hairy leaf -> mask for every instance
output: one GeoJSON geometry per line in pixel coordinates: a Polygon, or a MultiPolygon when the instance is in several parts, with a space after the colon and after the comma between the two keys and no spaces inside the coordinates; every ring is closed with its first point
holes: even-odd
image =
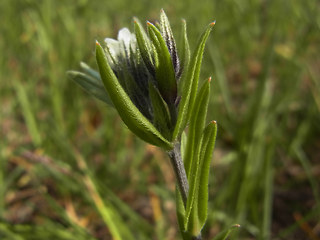
{"type": "Polygon", "coordinates": [[[78,84],[85,90],[90,94],[92,95],[98,99],[110,105],[111,106],[113,105],[107,92],[104,87],[102,82],[101,79],[95,78],[87,75],[87,74],[76,71],[68,71],[67,74],[70,78],[78,84]]]}
{"type": "Polygon", "coordinates": [[[199,223],[201,227],[205,224],[207,218],[208,204],[208,191],[209,173],[212,156],[213,151],[215,144],[217,129],[217,125],[215,121],[212,121],[204,130],[203,134],[201,150],[200,157],[200,174],[198,174],[198,179],[197,183],[199,187],[197,200],[198,206],[198,214],[199,223]]]}
{"type": "Polygon", "coordinates": [[[154,87],[152,83],[149,82],[149,93],[152,105],[153,111],[153,118],[154,124],[163,136],[167,139],[171,139],[171,122],[170,115],[168,107],[166,103],[161,96],[158,90],[154,87]]]}
{"type": "Polygon", "coordinates": [[[141,56],[149,72],[152,76],[155,76],[155,65],[154,60],[152,55],[153,51],[152,50],[152,46],[150,41],[148,38],[146,33],[138,20],[138,19],[135,18],[134,21],[134,27],[138,45],[141,56]]]}
{"type": "Polygon", "coordinates": [[[122,87],[112,70],[108,62],[104,51],[100,44],[97,41],[96,48],[96,58],[99,68],[101,77],[105,87],[108,92],[111,99],[120,116],[129,129],[139,137],[145,141],[152,144],[163,148],[167,150],[172,149],[172,144],[162,136],[159,132],[145,116],[138,110],[122,87]]]}
{"type": "MultiPolygon", "coordinates": [[[[187,35],[187,30],[186,21],[184,20],[182,20],[181,41],[181,48],[180,53],[181,51],[180,58],[180,73],[179,74],[180,76],[184,69],[187,69],[190,59],[190,49],[188,40],[187,35]]],[[[182,89],[183,89],[183,85],[182,85],[184,81],[182,81],[186,78],[182,77],[180,80],[179,84],[179,88],[182,89]]]]}
{"type": "Polygon", "coordinates": [[[193,218],[197,215],[193,214],[197,212],[197,190],[198,186],[197,181],[198,176],[200,173],[200,149],[202,142],[202,138],[209,100],[210,84],[210,77],[202,86],[197,96],[196,100],[196,104],[193,110],[193,114],[190,122],[189,133],[187,141],[187,145],[186,149],[184,162],[187,175],[189,182],[189,192],[187,201],[185,221],[185,228],[195,233],[199,230],[198,220],[193,218]],[[192,219],[189,218],[193,210],[192,219]]]}
{"type": "Polygon", "coordinates": [[[204,50],[204,46],[213,26],[214,26],[214,22],[209,25],[201,36],[199,41],[197,47],[193,53],[186,73],[183,85],[182,94],[181,100],[179,106],[179,110],[177,118],[177,121],[173,136],[173,139],[180,137],[181,133],[184,129],[190,117],[195,100],[197,89],[201,63],[204,50]]]}
{"type": "Polygon", "coordinates": [[[156,67],[156,79],[158,84],[158,88],[165,101],[168,103],[169,107],[174,104],[177,94],[177,85],[173,65],[169,51],[164,40],[161,35],[159,31],[155,26],[148,22],[148,27],[149,35],[155,47],[158,57],[158,61],[156,67]]]}

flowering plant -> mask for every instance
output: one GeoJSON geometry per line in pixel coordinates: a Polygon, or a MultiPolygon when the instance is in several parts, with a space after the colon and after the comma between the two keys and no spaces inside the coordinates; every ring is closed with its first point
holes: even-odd
{"type": "Polygon", "coordinates": [[[167,151],[176,175],[177,183],[176,200],[179,225],[183,239],[201,239],[201,231],[206,221],[207,213],[209,169],[216,136],[217,126],[215,120],[205,125],[210,89],[210,78],[204,82],[198,92],[198,86],[200,70],[205,44],[215,22],[210,23],[202,34],[194,51],[190,53],[185,20],[182,25],[182,43],[179,53],[167,16],[162,9],[160,16],[160,23],[155,25],[148,22],[146,32],[138,20],[134,18],[134,34],[125,27],[119,31],[117,40],[106,38],[103,44],[96,42],[96,58],[99,69],[98,73],[82,62],[83,73],[75,71],[68,71],[69,76],[90,93],[99,99],[114,107],[127,127],[136,135],[143,140],[167,151]],[[183,132],[189,122],[188,136],[183,132]]]}

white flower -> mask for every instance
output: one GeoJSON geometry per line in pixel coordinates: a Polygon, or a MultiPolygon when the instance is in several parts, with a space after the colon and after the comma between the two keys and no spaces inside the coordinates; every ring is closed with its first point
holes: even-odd
{"type": "Polygon", "coordinates": [[[112,58],[112,59],[111,63],[115,64],[117,62],[122,60],[126,58],[129,59],[131,54],[131,52],[136,52],[136,38],[135,34],[130,32],[128,28],[121,28],[118,33],[117,40],[110,38],[105,38],[104,40],[107,46],[107,49],[110,54],[112,58]]]}

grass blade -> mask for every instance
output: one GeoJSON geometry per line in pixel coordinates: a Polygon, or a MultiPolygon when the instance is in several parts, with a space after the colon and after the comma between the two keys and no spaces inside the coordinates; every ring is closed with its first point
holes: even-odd
{"type": "Polygon", "coordinates": [[[218,234],[217,236],[212,239],[213,240],[226,240],[228,236],[229,236],[231,232],[241,227],[240,226],[239,224],[238,224],[236,224],[232,226],[218,234]]]}
{"type": "Polygon", "coordinates": [[[21,83],[17,82],[15,82],[14,86],[15,88],[18,100],[21,106],[22,112],[30,135],[34,144],[38,146],[41,144],[42,140],[38,126],[36,118],[32,109],[30,100],[27,94],[26,89],[21,83]]]}

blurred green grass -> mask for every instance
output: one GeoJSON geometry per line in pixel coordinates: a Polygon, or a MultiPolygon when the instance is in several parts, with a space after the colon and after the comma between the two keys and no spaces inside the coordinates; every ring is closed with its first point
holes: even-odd
{"type": "Polygon", "coordinates": [[[320,104],[320,60],[319,55],[320,29],[319,4],[317,0],[303,1],[206,1],[90,1],[13,0],[0,2],[0,11],[3,21],[0,27],[0,103],[0,239],[113,239],[178,239],[174,206],[174,180],[168,160],[162,152],[143,143],[126,129],[115,112],[89,96],[67,78],[65,72],[71,69],[79,69],[79,62],[84,61],[95,67],[94,40],[115,36],[120,27],[132,27],[132,17],[136,16],[143,21],[147,19],[153,21],[158,18],[160,9],[164,8],[176,33],[180,30],[181,18],[185,18],[188,24],[188,33],[192,47],[206,24],[216,19],[217,23],[208,43],[203,63],[202,78],[213,76],[213,83],[208,120],[215,119],[219,125],[218,140],[214,155],[210,189],[211,194],[209,219],[204,230],[205,239],[210,239],[220,231],[234,223],[238,223],[243,227],[232,238],[237,239],[319,239],[320,198],[319,194],[320,104]]]}

